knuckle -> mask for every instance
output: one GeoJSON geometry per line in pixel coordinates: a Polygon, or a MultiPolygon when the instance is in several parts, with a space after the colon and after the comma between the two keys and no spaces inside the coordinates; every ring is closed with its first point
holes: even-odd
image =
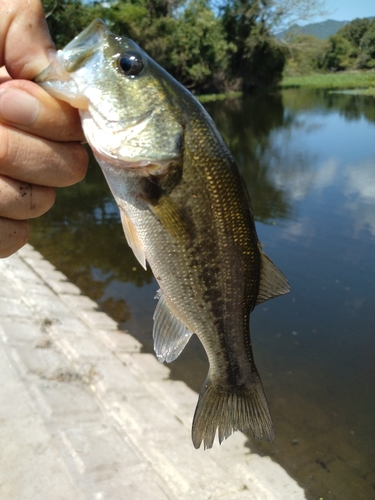
{"type": "Polygon", "coordinates": [[[24,155],[29,152],[27,147],[22,141],[22,134],[9,127],[0,124],[0,173],[6,173],[11,170],[12,170],[15,165],[20,162],[22,164],[24,155]]]}
{"type": "Polygon", "coordinates": [[[54,205],[56,197],[56,192],[55,188],[49,187],[36,186],[32,186],[32,190],[30,191],[29,208],[29,218],[33,218],[38,217],[42,215],[48,211],[54,205]],[[33,189],[36,192],[33,195],[33,189]]]}
{"type": "Polygon", "coordinates": [[[59,112],[59,117],[61,125],[60,133],[59,137],[64,137],[64,141],[77,141],[81,140],[84,136],[82,131],[81,122],[77,109],[73,108],[69,104],[62,101],[58,101],[60,107],[59,112]]]}
{"type": "Polygon", "coordinates": [[[47,212],[54,204],[56,196],[56,191],[54,187],[39,186],[30,184],[20,185],[20,193],[23,200],[22,214],[26,218],[35,218],[40,216],[47,212]]]}
{"type": "Polygon", "coordinates": [[[88,154],[86,150],[82,145],[78,143],[74,143],[71,151],[72,155],[70,169],[71,167],[71,184],[81,181],[85,177],[87,170],[89,158],[88,154]]]}
{"type": "Polygon", "coordinates": [[[55,202],[56,192],[55,188],[31,184],[26,182],[22,182],[9,178],[0,175],[0,216],[13,220],[21,221],[25,219],[34,218],[43,214],[51,208],[55,202]]]}
{"type": "MultiPolygon", "coordinates": [[[[9,155],[9,143],[10,143],[8,130],[6,126],[0,125],[0,163],[1,164],[4,163],[7,159],[9,155]]],[[[0,166],[0,170],[1,169],[1,165],[0,166]]]]}

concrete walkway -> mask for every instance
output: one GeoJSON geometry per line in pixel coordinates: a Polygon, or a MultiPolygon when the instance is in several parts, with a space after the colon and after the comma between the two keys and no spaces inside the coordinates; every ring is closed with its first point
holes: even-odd
{"type": "Polygon", "coordinates": [[[96,304],[85,296],[33,248],[28,245],[17,254],[0,261],[0,498],[10,500],[175,500],[241,499],[256,500],[305,500],[303,491],[280,466],[268,458],[249,453],[243,434],[235,433],[221,447],[216,443],[211,451],[195,450],[191,442],[189,429],[198,395],[181,382],[169,380],[167,367],[159,363],[153,355],[141,353],[141,346],[131,335],[117,331],[117,324],[105,314],[96,310],[96,304]]]}

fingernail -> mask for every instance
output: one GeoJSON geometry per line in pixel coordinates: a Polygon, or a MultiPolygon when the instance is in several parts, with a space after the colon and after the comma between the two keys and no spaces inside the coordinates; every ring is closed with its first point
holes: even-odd
{"type": "Polygon", "coordinates": [[[37,116],[39,109],[39,101],[34,97],[22,90],[18,89],[6,89],[0,93],[0,118],[12,123],[24,126],[28,126],[33,124],[37,116]]]}

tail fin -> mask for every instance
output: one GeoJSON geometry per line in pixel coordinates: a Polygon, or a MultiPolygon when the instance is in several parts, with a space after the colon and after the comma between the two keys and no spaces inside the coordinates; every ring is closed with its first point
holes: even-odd
{"type": "Polygon", "coordinates": [[[238,430],[248,435],[252,433],[254,437],[261,440],[264,435],[267,440],[272,441],[274,436],[273,424],[260,378],[250,385],[240,387],[236,386],[223,386],[211,380],[208,375],[199,397],[192,425],[192,438],[195,448],[199,448],[203,440],[205,449],[212,447],[217,430],[220,443],[234,432],[238,430]]]}

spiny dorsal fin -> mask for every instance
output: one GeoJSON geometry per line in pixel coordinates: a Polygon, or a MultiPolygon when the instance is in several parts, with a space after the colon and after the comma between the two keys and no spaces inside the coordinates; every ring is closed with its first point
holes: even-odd
{"type": "Polygon", "coordinates": [[[147,270],[146,264],[146,260],[145,251],[143,245],[140,240],[132,222],[131,221],[124,211],[120,207],[120,215],[125,236],[128,244],[132,249],[135,256],[143,268],[147,270]]]}
{"type": "Polygon", "coordinates": [[[290,291],[290,287],[284,275],[264,253],[259,245],[261,260],[261,270],[259,287],[256,305],[275,297],[281,295],[288,293],[290,291]]]}
{"type": "Polygon", "coordinates": [[[159,289],[155,298],[159,299],[153,318],[154,320],[153,332],[154,344],[154,349],[157,357],[160,362],[164,362],[165,361],[169,363],[175,360],[180,354],[188,342],[192,334],[185,326],[170,310],[160,290],[159,289]]]}

